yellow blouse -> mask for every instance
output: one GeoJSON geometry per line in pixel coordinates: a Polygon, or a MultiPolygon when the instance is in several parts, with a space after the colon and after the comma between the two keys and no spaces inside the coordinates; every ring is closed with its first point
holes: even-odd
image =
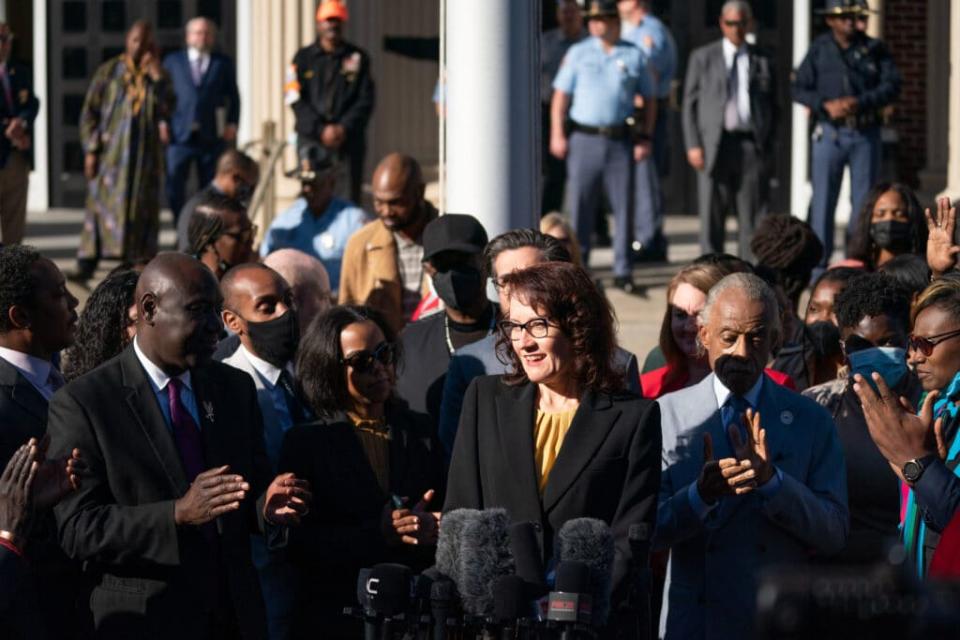
{"type": "Polygon", "coordinates": [[[539,490],[542,496],[549,479],[549,475],[559,454],[565,437],[576,413],[576,409],[560,413],[546,413],[537,409],[534,431],[535,447],[535,459],[537,467],[540,471],[539,490]]]}

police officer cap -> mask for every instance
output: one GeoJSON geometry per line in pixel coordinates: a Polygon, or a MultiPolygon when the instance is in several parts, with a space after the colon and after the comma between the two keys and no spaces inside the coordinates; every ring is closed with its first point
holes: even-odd
{"type": "Polygon", "coordinates": [[[337,162],[336,156],[331,152],[319,144],[307,144],[300,148],[298,155],[298,165],[295,175],[301,182],[312,182],[322,175],[336,166],[337,162]]]}
{"type": "Polygon", "coordinates": [[[616,0],[587,0],[585,8],[583,10],[583,16],[588,19],[594,18],[611,17],[619,17],[616,0]]]}
{"type": "Polygon", "coordinates": [[[424,253],[422,259],[426,260],[443,251],[457,251],[470,254],[478,254],[483,251],[488,241],[487,233],[481,223],[471,215],[447,213],[432,221],[425,227],[422,238],[424,253]]]}
{"type": "Polygon", "coordinates": [[[817,14],[827,16],[854,15],[858,15],[864,10],[859,0],[826,0],[824,9],[815,11],[817,14]]]}

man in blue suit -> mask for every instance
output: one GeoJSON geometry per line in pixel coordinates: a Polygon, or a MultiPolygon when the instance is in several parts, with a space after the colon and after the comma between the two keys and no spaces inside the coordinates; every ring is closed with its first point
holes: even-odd
{"type": "Polygon", "coordinates": [[[724,278],[710,292],[700,318],[699,340],[706,351],[713,372],[697,385],[661,397],[663,468],[654,548],[671,549],[660,623],[660,637],[666,640],[706,638],[735,639],[753,638],[757,571],[772,564],[804,564],[813,554],[830,555],[843,549],[849,527],[845,467],[841,445],[830,415],[813,401],[777,385],[762,373],[781,331],[777,299],[768,285],[752,274],[737,273],[724,278]]]}
{"type": "Polygon", "coordinates": [[[166,190],[167,202],[173,213],[175,222],[186,200],[185,187],[192,163],[197,163],[198,184],[207,185],[213,178],[217,160],[225,145],[235,142],[240,110],[240,101],[233,62],[230,58],[213,51],[216,35],[216,25],[208,18],[196,17],[186,24],[186,48],[166,56],[163,65],[172,81],[177,100],[171,123],[171,140],[166,152],[166,190]]]}

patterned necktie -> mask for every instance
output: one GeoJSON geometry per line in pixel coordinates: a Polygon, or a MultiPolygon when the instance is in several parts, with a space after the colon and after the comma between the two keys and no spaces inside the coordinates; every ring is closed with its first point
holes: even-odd
{"type": "Polygon", "coordinates": [[[56,368],[52,366],[46,382],[48,388],[50,389],[51,393],[56,393],[65,384],[65,380],[61,373],[56,368]]]}
{"type": "Polygon", "coordinates": [[[746,443],[747,439],[747,435],[746,428],[743,423],[743,416],[747,408],[751,407],[750,403],[743,398],[735,396],[731,394],[721,410],[721,416],[725,433],[732,448],[734,448],[734,444],[729,434],[729,428],[731,424],[736,425],[742,443],[746,443]]]}
{"type": "Polygon", "coordinates": [[[192,483],[198,474],[204,471],[205,465],[201,435],[197,424],[181,400],[181,393],[182,381],[177,378],[170,378],[167,387],[170,411],[170,418],[177,447],[187,475],[188,481],[192,483]]]}
{"type": "Polygon", "coordinates": [[[724,111],[724,127],[726,130],[733,131],[740,128],[740,117],[738,107],[738,88],[739,84],[738,69],[738,65],[739,51],[734,54],[732,64],[729,72],[727,84],[728,93],[724,111]]]}
{"type": "Polygon", "coordinates": [[[296,388],[290,375],[285,369],[282,369],[278,382],[284,392],[286,403],[293,424],[304,422],[307,418],[306,412],[296,393],[296,388]]]}

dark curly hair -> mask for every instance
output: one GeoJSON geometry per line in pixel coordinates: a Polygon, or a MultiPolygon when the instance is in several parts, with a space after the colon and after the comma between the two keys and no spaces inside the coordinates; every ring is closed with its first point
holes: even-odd
{"type": "Polygon", "coordinates": [[[906,288],[910,292],[912,297],[916,297],[921,292],[930,284],[931,276],[931,271],[924,257],[911,254],[900,254],[878,268],[879,272],[886,274],[906,288]]]}
{"type": "Polygon", "coordinates": [[[875,244],[870,234],[873,211],[877,202],[884,193],[893,191],[899,194],[904,203],[911,230],[911,246],[907,253],[925,257],[928,233],[924,212],[913,190],[905,184],[892,182],[880,182],[872,188],[859,215],[856,228],[851,235],[849,253],[850,257],[862,261],[868,270],[876,270],[876,263],[880,250],[875,244]]]}
{"type": "MultiPolygon", "coordinates": [[[[580,388],[594,392],[611,394],[625,390],[625,378],[611,363],[617,346],[614,313],[608,301],[599,291],[585,270],[571,263],[545,262],[501,277],[504,286],[509,290],[511,298],[521,299],[531,307],[542,311],[544,315],[559,326],[561,332],[570,340],[575,362],[574,369],[580,388]]],[[[500,331],[497,340],[498,357],[510,365],[510,371],[503,377],[506,383],[516,385],[528,381],[520,359],[514,350],[509,336],[500,331]]]]}
{"type": "Polygon", "coordinates": [[[341,332],[350,324],[372,321],[381,329],[387,342],[395,345],[398,357],[397,368],[402,366],[401,344],[397,340],[397,335],[381,313],[375,309],[365,306],[346,305],[333,307],[318,315],[310,324],[299,345],[296,366],[297,381],[303,397],[319,418],[331,418],[338,413],[349,409],[352,403],[347,384],[345,369],[342,363],[341,332]]]}
{"type": "Polygon", "coordinates": [[[0,248],[0,296],[0,333],[6,333],[13,329],[9,316],[9,310],[15,306],[30,306],[33,300],[33,293],[35,285],[30,273],[32,267],[42,256],[34,247],[23,245],[8,245],[0,248]]]}
{"type": "Polygon", "coordinates": [[[72,380],[90,371],[120,353],[128,344],[126,329],[131,323],[127,310],[135,301],[135,294],[139,273],[133,270],[112,273],[93,290],[79,318],[74,345],[64,353],[65,362],[63,372],[66,381],[72,380]]]}
{"type": "Polygon", "coordinates": [[[857,326],[865,317],[884,315],[897,322],[906,330],[910,325],[911,293],[892,277],[882,273],[867,273],[858,275],[849,280],[846,287],[838,293],[834,303],[834,309],[840,329],[857,326]]]}
{"type": "Polygon", "coordinates": [[[779,214],[764,216],[758,224],[750,245],[758,264],[771,268],[776,272],[782,289],[793,304],[795,312],[801,294],[809,283],[813,270],[823,257],[824,247],[809,224],[793,216],[779,214]]]}

